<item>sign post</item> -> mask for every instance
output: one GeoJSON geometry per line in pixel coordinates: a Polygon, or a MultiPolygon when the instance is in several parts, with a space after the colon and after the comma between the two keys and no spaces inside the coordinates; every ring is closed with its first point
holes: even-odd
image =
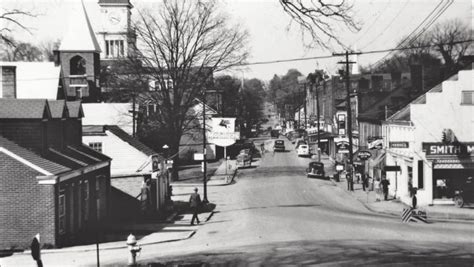
{"type": "Polygon", "coordinates": [[[227,156],[227,146],[233,145],[238,137],[239,133],[235,131],[235,118],[219,118],[215,117],[217,118],[212,118],[211,125],[212,126],[211,131],[208,137],[209,141],[219,146],[224,147],[224,157],[226,162],[225,175],[227,176],[228,161],[227,156]]]}

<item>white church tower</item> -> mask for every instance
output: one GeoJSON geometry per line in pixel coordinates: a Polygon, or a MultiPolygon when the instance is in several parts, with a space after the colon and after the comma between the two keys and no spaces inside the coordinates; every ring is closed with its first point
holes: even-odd
{"type": "Polygon", "coordinates": [[[97,33],[98,41],[102,51],[101,56],[101,60],[114,60],[123,57],[127,57],[132,47],[135,43],[136,38],[134,34],[131,30],[131,10],[133,7],[129,0],[99,0],[100,12],[100,27],[97,33]]]}

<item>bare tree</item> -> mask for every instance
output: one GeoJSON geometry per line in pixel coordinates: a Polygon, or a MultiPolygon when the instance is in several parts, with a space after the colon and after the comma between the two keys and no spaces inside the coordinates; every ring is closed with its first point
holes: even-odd
{"type": "Polygon", "coordinates": [[[41,49],[34,45],[30,43],[26,42],[19,42],[10,37],[11,44],[6,44],[0,45],[1,50],[0,53],[0,59],[6,61],[43,61],[44,58],[41,49]]]}
{"type": "Polygon", "coordinates": [[[60,40],[54,40],[56,41],[50,40],[42,42],[39,46],[39,50],[40,49],[43,55],[43,57],[45,61],[54,61],[54,50],[58,49],[60,44],[60,40]]]}
{"type": "Polygon", "coordinates": [[[26,16],[29,17],[35,17],[32,13],[16,9],[8,10],[2,9],[0,16],[0,41],[8,46],[15,46],[15,42],[11,35],[13,27],[18,27],[28,32],[30,32],[28,28],[22,23],[20,21],[21,18],[26,16]]]}
{"type": "Polygon", "coordinates": [[[135,59],[130,59],[133,68],[153,82],[156,90],[141,95],[145,102],[158,104],[160,110],[153,118],[152,124],[157,128],[163,129],[168,140],[166,140],[172,154],[177,154],[181,137],[192,123],[189,110],[194,105],[197,97],[201,97],[204,91],[212,86],[213,74],[244,62],[248,55],[246,47],[249,34],[238,25],[229,25],[225,15],[219,11],[216,1],[200,1],[166,0],[161,3],[160,7],[140,12],[140,18],[135,28],[138,43],[135,52],[135,59]]]}
{"type": "Polygon", "coordinates": [[[340,40],[337,35],[336,30],[341,24],[353,31],[359,30],[358,26],[353,19],[351,13],[352,9],[352,5],[347,2],[347,0],[319,0],[315,1],[297,0],[278,0],[286,13],[300,26],[303,33],[308,33],[312,39],[308,45],[326,48],[330,48],[330,42],[334,41],[343,47],[346,47],[340,40]]]}
{"type": "Polygon", "coordinates": [[[425,38],[429,39],[431,43],[442,58],[446,67],[450,70],[454,70],[459,62],[460,58],[465,55],[469,48],[469,47],[473,48],[472,34],[472,30],[469,25],[463,22],[459,19],[454,19],[436,24],[432,30],[428,32],[425,38]],[[467,41],[462,43],[459,41],[467,41]]]}

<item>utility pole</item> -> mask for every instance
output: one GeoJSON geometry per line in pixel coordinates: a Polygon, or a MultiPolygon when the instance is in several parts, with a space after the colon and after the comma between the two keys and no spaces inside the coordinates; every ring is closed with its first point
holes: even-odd
{"type": "Polygon", "coordinates": [[[306,86],[306,82],[304,85],[304,128],[306,131],[307,125],[307,106],[306,108],[307,103],[306,96],[307,98],[306,86]]]}
{"type": "Polygon", "coordinates": [[[202,131],[203,139],[203,188],[203,203],[208,203],[207,192],[207,165],[206,156],[207,152],[206,145],[206,88],[204,88],[203,97],[203,108],[202,112],[203,120],[203,133],[202,131]]]}
{"type": "Polygon", "coordinates": [[[349,69],[350,64],[353,64],[357,62],[355,62],[349,61],[349,55],[355,55],[362,54],[359,52],[350,52],[346,50],[346,52],[344,53],[333,53],[333,56],[345,56],[345,61],[339,61],[338,64],[345,64],[346,93],[346,110],[347,108],[348,125],[347,129],[349,138],[349,161],[352,171],[353,163],[353,151],[352,128],[352,113],[350,99],[351,90],[350,89],[350,67],[349,69]]]}
{"type": "Polygon", "coordinates": [[[318,157],[318,161],[321,162],[321,158],[320,139],[320,109],[319,98],[319,94],[318,89],[320,81],[318,79],[315,90],[316,98],[317,110],[316,108],[317,115],[316,113],[317,119],[317,139],[318,157]]]}

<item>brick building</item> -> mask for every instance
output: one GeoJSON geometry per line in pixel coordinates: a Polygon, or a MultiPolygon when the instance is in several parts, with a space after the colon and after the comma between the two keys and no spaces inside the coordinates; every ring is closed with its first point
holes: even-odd
{"type": "Polygon", "coordinates": [[[2,211],[0,217],[0,249],[23,248],[28,247],[35,233],[41,233],[42,245],[57,247],[90,242],[95,235],[97,227],[106,222],[110,207],[110,159],[82,144],[81,133],[81,117],[83,116],[80,102],[52,101],[37,99],[0,99],[0,161],[3,165],[0,169],[0,207],[2,211]]]}

